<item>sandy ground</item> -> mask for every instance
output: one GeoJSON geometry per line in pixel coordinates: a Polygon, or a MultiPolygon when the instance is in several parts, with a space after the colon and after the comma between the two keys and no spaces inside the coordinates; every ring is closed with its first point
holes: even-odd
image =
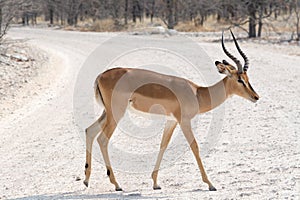
{"type": "MultiPolygon", "coordinates": [[[[119,170],[114,173],[125,192],[115,192],[106,175],[106,171],[102,159],[94,159],[90,187],[86,188],[77,178],[84,179],[85,145],[74,121],[73,110],[73,94],[77,74],[88,55],[100,44],[110,38],[113,34],[103,33],[84,33],[44,30],[38,29],[23,29],[15,28],[10,31],[9,36],[15,38],[26,38],[30,44],[48,53],[49,62],[45,70],[36,77],[34,82],[27,86],[36,91],[36,95],[21,108],[8,115],[1,118],[0,125],[0,154],[1,160],[0,193],[0,199],[299,199],[300,177],[300,147],[299,143],[300,117],[299,95],[300,95],[298,71],[300,67],[299,47],[294,46],[261,44],[244,42],[241,44],[251,60],[251,67],[249,71],[251,82],[261,97],[258,103],[254,104],[237,97],[230,98],[223,106],[225,110],[222,131],[216,144],[212,147],[211,151],[202,157],[208,174],[218,191],[209,193],[207,186],[201,180],[200,174],[191,152],[186,148],[177,160],[160,171],[158,180],[163,190],[153,191],[150,173],[137,173],[119,170]]],[[[212,59],[212,67],[215,59],[221,60],[225,58],[219,43],[207,43],[197,37],[196,40],[212,59]]],[[[200,133],[207,128],[206,120],[212,115],[207,114],[195,118],[195,134],[201,147],[204,136],[200,133]]],[[[131,141],[123,141],[139,153],[144,147],[131,141]]],[[[120,142],[116,135],[111,142],[116,144],[120,142]]],[[[111,156],[119,160],[126,159],[116,155],[111,156]]],[[[166,152],[165,159],[172,154],[170,150],[166,152]]],[[[158,143],[149,145],[158,149],[158,143]]],[[[8,107],[15,107],[11,104],[7,103],[8,107]]],[[[148,40],[153,38],[146,35],[148,40]]]]}
{"type": "Polygon", "coordinates": [[[53,62],[53,60],[48,60],[48,53],[40,49],[35,46],[32,46],[24,40],[17,40],[5,39],[2,45],[0,67],[1,68],[0,75],[0,117],[4,117],[23,107],[27,103],[32,101],[33,96],[38,96],[37,92],[42,90],[44,84],[41,84],[43,77],[39,76],[39,74],[51,74],[49,69],[54,70],[46,65],[53,62]]]}

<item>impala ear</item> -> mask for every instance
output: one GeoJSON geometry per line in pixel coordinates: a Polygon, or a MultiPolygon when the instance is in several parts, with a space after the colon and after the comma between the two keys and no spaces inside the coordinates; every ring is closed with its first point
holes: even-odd
{"type": "Polygon", "coordinates": [[[216,65],[219,72],[219,73],[224,74],[230,77],[232,76],[232,70],[224,64],[218,61],[216,61],[215,64],[216,65]]]}

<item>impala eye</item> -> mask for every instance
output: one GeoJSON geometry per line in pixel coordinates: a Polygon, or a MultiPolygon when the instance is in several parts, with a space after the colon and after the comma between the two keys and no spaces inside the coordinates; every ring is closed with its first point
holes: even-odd
{"type": "Polygon", "coordinates": [[[241,79],[238,79],[238,82],[242,84],[243,84],[244,87],[246,87],[246,86],[245,82],[241,79]]]}

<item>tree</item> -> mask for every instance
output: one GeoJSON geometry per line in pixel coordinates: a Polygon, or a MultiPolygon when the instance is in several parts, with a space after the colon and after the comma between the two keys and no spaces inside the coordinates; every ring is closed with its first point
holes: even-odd
{"type": "Polygon", "coordinates": [[[277,16],[280,12],[278,11],[285,9],[287,6],[288,2],[280,0],[255,0],[251,1],[241,0],[224,0],[219,6],[220,9],[223,9],[223,13],[226,13],[221,17],[225,17],[227,21],[229,21],[232,25],[240,28],[248,32],[248,38],[256,37],[260,37],[262,33],[262,29],[264,24],[263,20],[271,17],[273,13],[277,16]],[[243,25],[248,24],[248,29],[244,29],[243,25]]]}
{"type": "Polygon", "coordinates": [[[132,19],[134,23],[136,22],[136,18],[139,18],[140,22],[142,21],[142,8],[139,1],[137,0],[133,0],[132,9],[132,19]]]}
{"type": "Polygon", "coordinates": [[[293,9],[296,17],[295,27],[296,31],[296,40],[299,41],[300,41],[300,2],[296,0],[294,0],[292,4],[292,6],[295,8],[293,9]]]}
{"type": "Polygon", "coordinates": [[[3,38],[6,34],[12,21],[15,16],[13,11],[16,11],[15,8],[12,3],[14,3],[13,2],[6,0],[0,0],[0,44],[3,38]]]}
{"type": "Polygon", "coordinates": [[[161,20],[164,22],[168,29],[174,29],[174,28],[177,23],[178,18],[176,15],[178,14],[176,13],[177,7],[177,0],[163,0],[159,2],[159,4],[160,8],[159,13],[161,20]]]}
{"type": "Polygon", "coordinates": [[[124,15],[124,24],[127,25],[128,21],[128,0],[125,0],[125,4],[124,8],[125,6],[124,15]]]}

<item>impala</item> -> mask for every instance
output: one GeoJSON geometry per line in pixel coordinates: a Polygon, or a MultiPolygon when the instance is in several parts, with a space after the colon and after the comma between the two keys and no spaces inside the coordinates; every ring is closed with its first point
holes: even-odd
{"type": "Polygon", "coordinates": [[[224,45],[223,32],[222,35],[222,48],[226,55],[235,63],[237,68],[225,61],[221,62],[217,61],[215,63],[219,73],[226,75],[224,79],[209,87],[201,87],[190,81],[182,78],[162,74],[142,69],[126,68],[114,68],[106,71],[99,75],[95,81],[95,96],[99,103],[103,103],[104,109],[103,114],[92,125],[86,129],[86,152],[85,177],[84,184],[88,187],[91,170],[92,143],[99,132],[100,134],[97,138],[103,157],[111,183],[114,184],[116,191],[122,190],[115,178],[108,154],[108,143],[118,123],[123,116],[127,108],[130,107],[139,111],[154,114],[164,115],[168,117],[163,133],[157,160],[152,174],[153,184],[153,189],[161,189],[157,182],[158,172],[162,158],[175,128],[178,123],[194,155],[201,173],[203,182],[207,183],[210,191],[215,191],[216,189],[209,180],[206,173],[200,157],[199,148],[192,131],[191,126],[191,120],[195,115],[209,111],[221,104],[229,97],[233,95],[237,95],[254,102],[258,101],[259,97],[250,84],[247,72],[249,65],[248,59],[239,46],[233,33],[230,31],[232,35],[235,45],[238,51],[244,59],[244,67],[238,59],[228,52],[224,45]],[[158,104],[161,109],[155,109],[158,104]]]}

